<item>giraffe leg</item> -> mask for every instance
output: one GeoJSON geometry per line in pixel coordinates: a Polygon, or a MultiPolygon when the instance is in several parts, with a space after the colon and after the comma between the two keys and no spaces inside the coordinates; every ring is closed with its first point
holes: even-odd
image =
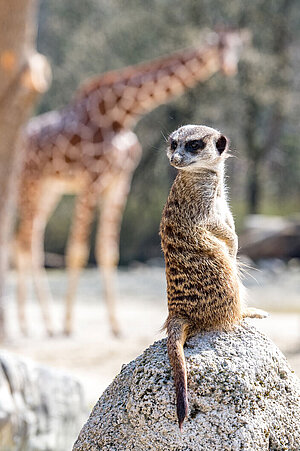
{"type": "Polygon", "coordinates": [[[30,268],[31,258],[30,249],[22,249],[19,245],[18,241],[16,241],[15,257],[15,261],[17,272],[17,311],[19,326],[22,333],[25,337],[28,333],[25,307],[27,290],[28,270],[30,268]]]}
{"type": "Polygon", "coordinates": [[[18,201],[19,206],[18,210],[19,216],[19,224],[17,233],[15,239],[15,246],[14,253],[17,272],[17,306],[19,325],[21,332],[25,335],[27,335],[26,307],[25,309],[27,290],[27,282],[29,273],[31,266],[31,248],[33,221],[37,210],[38,198],[38,194],[40,185],[38,180],[27,180],[20,185],[20,189],[18,201]]]}
{"type": "Polygon", "coordinates": [[[45,295],[40,287],[41,283],[39,278],[44,276],[43,271],[43,244],[44,230],[47,218],[57,200],[57,196],[51,189],[43,190],[40,180],[36,179],[35,180],[27,179],[21,185],[19,196],[19,214],[20,220],[18,230],[15,241],[15,254],[18,279],[17,284],[17,297],[18,315],[20,327],[23,334],[27,334],[27,327],[25,315],[25,308],[28,273],[31,267],[33,272],[38,298],[42,304],[44,320],[45,320],[48,333],[50,333],[49,315],[46,313],[47,309],[46,305],[45,295]]]}
{"type": "Polygon", "coordinates": [[[31,259],[33,281],[36,294],[41,310],[46,329],[49,336],[53,336],[50,311],[50,307],[52,300],[46,272],[44,268],[44,234],[47,223],[50,216],[57,204],[61,196],[61,194],[53,186],[52,190],[50,184],[45,184],[42,190],[38,205],[37,211],[33,221],[31,247],[31,251],[32,261],[31,259]]]}
{"type": "Polygon", "coordinates": [[[74,301],[75,297],[80,273],[88,258],[89,251],[88,240],[90,233],[90,227],[94,216],[94,212],[96,205],[96,195],[91,189],[87,190],[78,197],[75,208],[75,213],[70,236],[68,242],[66,258],[66,263],[68,274],[68,285],[66,299],[66,304],[64,326],[64,334],[69,336],[72,332],[74,301]]]}
{"type": "Polygon", "coordinates": [[[101,270],[104,288],[104,298],[107,306],[110,325],[113,334],[117,337],[120,333],[120,328],[116,316],[116,300],[115,285],[116,269],[119,259],[119,239],[122,216],[130,188],[131,174],[126,173],[121,175],[114,182],[111,187],[102,194],[102,200],[100,210],[100,218],[97,235],[96,250],[96,256],[98,264],[101,270]]]}

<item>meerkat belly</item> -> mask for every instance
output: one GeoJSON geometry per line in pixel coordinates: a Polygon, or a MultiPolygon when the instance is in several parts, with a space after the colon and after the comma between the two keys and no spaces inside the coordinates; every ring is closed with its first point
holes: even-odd
{"type": "Polygon", "coordinates": [[[183,246],[173,247],[172,252],[167,251],[166,266],[169,315],[179,317],[188,318],[192,327],[197,330],[207,330],[220,327],[226,327],[239,319],[240,315],[239,282],[231,260],[224,254],[211,248],[209,253],[206,247],[200,244],[196,246],[194,242],[191,246],[183,246]]]}

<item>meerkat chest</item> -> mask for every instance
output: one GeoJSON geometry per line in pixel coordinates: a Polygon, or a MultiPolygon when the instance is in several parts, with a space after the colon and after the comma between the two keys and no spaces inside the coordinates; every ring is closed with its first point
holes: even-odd
{"type": "Polygon", "coordinates": [[[227,216],[231,213],[230,212],[228,204],[226,198],[223,196],[217,196],[215,200],[214,207],[214,213],[218,218],[219,219],[224,220],[221,222],[226,221],[227,216]]]}

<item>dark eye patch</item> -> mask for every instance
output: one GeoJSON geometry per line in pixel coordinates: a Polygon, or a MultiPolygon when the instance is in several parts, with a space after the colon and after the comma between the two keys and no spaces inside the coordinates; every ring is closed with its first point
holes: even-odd
{"type": "Polygon", "coordinates": [[[171,150],[176,150],[176,149],[178,145],[176,141],[174,140],[172,140],[170,146],[171,150]]]}
{"type": "Polygon", "coordinates": [[[188,141],[185,145],[185,150],[186,150],[192,153],[205,148],[206,144],[202,139],[198,139],[200,140],[196,140],[188,141]]]}

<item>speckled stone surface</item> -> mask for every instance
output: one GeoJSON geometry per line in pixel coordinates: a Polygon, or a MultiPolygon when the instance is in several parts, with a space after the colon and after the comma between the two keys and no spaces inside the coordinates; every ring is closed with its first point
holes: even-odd
{"type": "Polygon", "coordinates": [[[70,449],[78,432],[81,423],[83,419],[84,407],[83,391],[79,382],[69,375],[57,370],[37,364],[29,360],[7,352],[1,351],[0,356],[0,451],[65,451],[70,449]]]}
{"type": "Polygon", "coordinates": [[[74,446],[73,451],[168,450],[218,450],[222,451],[249,450],[284,450],[293,451],[300,450],[300,381],[292,372],[285,358],[275,345],[246,321],[229,333],[212,332],[198,335],[187,342],[185,350],[188,371],[189,415],[183,426],[183,433],[180,434],[175,415],[175,397],[172,376],[166,350],[166,340],[157,341],[140,356],[122,368],[121,372],[103,394],[94,408],[87,422],[82,429],[74,446]]]}

